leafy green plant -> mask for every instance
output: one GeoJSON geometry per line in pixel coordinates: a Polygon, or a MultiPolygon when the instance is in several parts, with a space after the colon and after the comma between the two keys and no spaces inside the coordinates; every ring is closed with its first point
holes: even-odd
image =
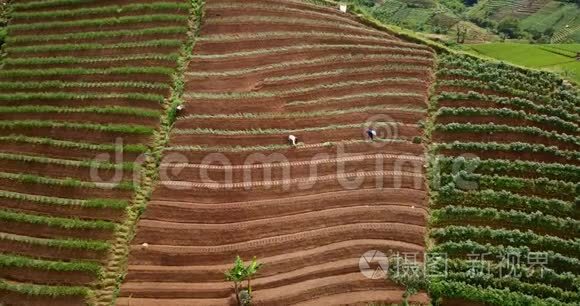
{"type": "Polygon", "coordinates": [[[239,306],[247,305],[251,305],[251,295],[252,291],[251,282],[252,277],[257,273],[262,266],[262,264],[258,263],[255,257],[252,260],[246,267],[243,261],[238,255],[235,260],[232,268],[225,272],[225,276],[226,280],[233,282],[234,286],[234,291],[236,296],[237,302],[239,306]],[[242,295],[243,288],[241,284],[243,281],[247,281],[247,289],[249,300],[245,299],[242,299],[241,295],[242,295]]]}

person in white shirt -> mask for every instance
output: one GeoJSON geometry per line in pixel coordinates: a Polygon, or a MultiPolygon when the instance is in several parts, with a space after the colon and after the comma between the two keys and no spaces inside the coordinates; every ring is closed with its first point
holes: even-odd
{"type": "Polygon", "coordinates": [[[288,138],[289,142],[294,146],[296,146],[297,142],[297,140],[296,136],[292,135],[289,135],[288,138]]]}
{"type": "Polygon", "coordinates": [[[374,139],[376,136],[377,135],[376,130],[372,129],[373,128],[369,128],[369,130],[368,128],[366,132],[367,134],[367,135],[371,141],[374,141],[374,139]]]}

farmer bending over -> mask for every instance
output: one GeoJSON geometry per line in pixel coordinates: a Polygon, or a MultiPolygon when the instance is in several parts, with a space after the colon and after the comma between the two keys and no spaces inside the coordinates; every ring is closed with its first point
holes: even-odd
{"type": "Polygon", "coordinates": [[[367,134],[367,135],[371,141],[373,141],[377,134],[376,130],[375,130],[371,128],[369,128],[369,130],[368,128],[366,132],[367,134]]]}
{"type": "Polygon", "coordinates": [[[289,135],[288,138],[289,142],[294,146],[296,146],[297,142],[297,140],[296,136],[292,135],[289,135]]]}

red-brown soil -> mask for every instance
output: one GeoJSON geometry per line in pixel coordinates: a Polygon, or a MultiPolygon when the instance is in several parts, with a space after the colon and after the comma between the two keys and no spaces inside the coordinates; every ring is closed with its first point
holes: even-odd
{"type": "MultiPolygon", "coordinates": [[[[339,60],[267,69],[233,76],[187,76],[185,110],[180,113],[175,127],[181,129],[207,129],[240,131],[256,129],[299,129],[360,123],[361,127],[328,129],[316,132],[294,132],[303,146],[285,147],[288,135],[281,133],[261,135],[221,135],[214,133],[170,134],[170,146],[192,146],[192,150],[175,148],[166,150],[162,163],[160,181],[138,226],[129,260],[129,271],[116,305],[233,305],[235,299],[230,284],[224,281],[223,274],[237,254],[246,259],[256,256],[265,265],[253,282],[254,305],[328,304],[401,303],[404,289],[386,280],[367,280],[359,271],[358,260],[367,250],[379,250],[389,254],[400,252],[424,252],[427,206],[424,178],[424,145],[411,143],[411,139],[423,133],[417,124],[427,113],[391,109],[398,106],[425,110],[434,54],[429,49],[400,41],[392,36],[361,25],[355,19],[326,8],[290,1],[250,0],[243,3],[260,5],[244,7],[235,1],[209,0],[201,36],[286,31],[296,32],[355,33],[373,38],[326,38],[312,34],[301,39],[287,38],[240,39],[236,41],[199,41],[187,72],[228,72],[332,56],[344,56],[339,60]],[[192,114],[232,115],[238,113],[291,113],[360,108],[379,105],[386,108],[335,115],[285,119],[259,118],[186,118],[192,114]],[[365,142],[364,122],[384,122],[387,117],[396,125],[396,134],[385,137],[408,139],[402,142],[376,143],[365,142]],[[365,68],[399,63],[420,65],[421,71],[398,68],[317,76],[314,74],[340,69],[365,68]],[[297,22],[230,22],[226,19],[238,16],[268,16],[274,18],[293,18],[297,22]],[[298,50],[230,56],[233,52],[262,50],[296,45],[317,46],[298,50]],[[359,27],[345,29],[330,25],[313,26],[300,22],[301,17],[359,27]],[[269,157],[279,157],[289,164],[263,163],[269,157]],[[394,92],[416,95],[391,97],[382,94],[394,92]],[[404,57],[365,57],[371,55],[396,54],[404,57]],[[210,96],[227,93],[242,94],[238,97],[224,95],[214,98],[210,96]],[[281,147],[262,151],[258,145],[281,147]],[[270,79],[305,74],[295,79],[270,79]],[[414,49],[409,52],[393,48],[401,46],[414,49]],[[317,103],[291,104],[318,99],[317,103]],[[234,8],[222,8],[221,4],[233,4],[234,8]],[[411,54],[425,59],[410,59],[411,54]],[[411,77],[419,80],[396,80],[411,77]],[[353,82],[340,87],[335,84],[353,82]],[[377,37],[386,39],[377,44],[377,37]]],[[[412,302],[426,304],[430,301],[424,292],[409,298],[412,302]]]]}

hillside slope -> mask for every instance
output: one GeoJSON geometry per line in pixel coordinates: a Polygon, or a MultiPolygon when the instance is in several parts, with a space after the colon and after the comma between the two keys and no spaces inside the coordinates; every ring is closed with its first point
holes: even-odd
{"type": "MultiPolygon", "coordinates": [[[[255,305],[360,303],[373,301],[394,303],[401,302],[404,289],[385,279],[367,279],[359,272],[359,258],[369,250],[421,253],[424,249],[426,194],[423,173],[423,145],[411,142],[423,133],[418,124],[426,115],[426,105],[435,54],[427,47],[404,42],[388,34],[364,26],[337,10],[291,1],[254,0],[241,2],[230,0],[207,0],[204,23],[186,77],[185,109],[176,122],[161,167],[162,179],[138,227],[130,258],[128,274],[117,305],[227,305],[235,301],[230,283],[225,282],[223,274],[237,254],[247,259],[255,256],[266,265],[253,282],[255,305]],[[367,125],[376,127],[382,139],[373,144],[365,140],[364,129],[367,125]],[[289,134],[296,135],[301,144],[294,148],[286,142],[289,134]]],[[[425,303],[429,300],[423,292],[412,297],[412,301],[425,303]]]]}
{"type": "Polygon", "coordinates": [[[175,69],[178,52],[186,33],[189,7],[186,3],[130,0],[68,1],[20,1],[12,3],[13,13],[4,50],[7,54],[0,72],[0,305],[83,305],[94,298],[93,285],[100,279],[111,252],[112,239],[124,219],[125,210],[133,195],[140,174],[138,164],[157,126],[165,97],[169,93],[171,76],[175,69]]]}
{"type": "Polygon", "coordinates": [[[434,277],[429,285],[432,299],[443,297],[448,303],[457,298],[463,305],[466,300],[495,305],[576,305],[580,300],[578,284],[580,272],[580,225],[578,203],[580,192],[580,96],[576,90],[567,87],[554,75],[544,72],[526,70],[456,55],[441,57],[437,75],[436,93],[433,97],[434,121],[432,136],[430,172],[431,193],[430,236],[434,243],[431,252],[447,253],[449,258],[446,277],[434,277]]]}

